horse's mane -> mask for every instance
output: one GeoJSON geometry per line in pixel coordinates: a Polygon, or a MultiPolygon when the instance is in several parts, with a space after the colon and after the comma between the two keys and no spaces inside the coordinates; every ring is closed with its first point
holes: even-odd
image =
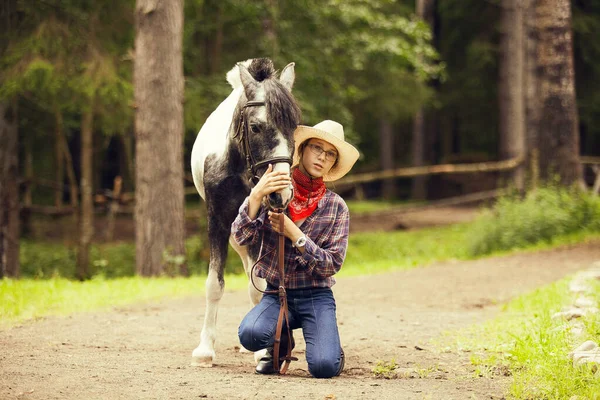
{"type": "MultiPolygon", "coordinates": [[[[265,91],[265,105],[270,119],[278,128],[284,132],[293,131],[301,120],[301,111],[292,93],[284,87],[276,77],[277,73],[271,60],[266,58],[258,58],[256,59],[248,60],[242,63],[248,70],[255,80],[263,83],[265,91]]],[[[227,81],[231,84],[234,89],[242,85],[239,75],[239,67],[236,65],[227,75],[227,81]]],[[[239,114],[239,110],[236,110],[234,118],[236,131],[239,114]]]]}

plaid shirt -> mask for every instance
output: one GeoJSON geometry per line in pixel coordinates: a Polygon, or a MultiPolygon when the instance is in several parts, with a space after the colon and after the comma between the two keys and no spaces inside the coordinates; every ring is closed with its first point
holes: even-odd
{"type": "MultiPolygon", "coordinates": [[[[343,199],[334,192],[327,190],[316,209],[300,226],[307,239],[303,255],[299,250],[292,246],[291,240],[285,238],[284,262],[285,266],[285,286],[289,289],[294,289],[312,287],[332,287],[335,283],[334,274],[339,271],[345,258],[348,243],[349,227],[349,210],[343,199]]],[[[256,275],[263,278],[268,282],[275,286],[279,285],[278,263],[276,249],[278,242],[278,233],[271,228],[270,224],[264,224],[267,214],[267,209],[261,205],[256,218],[252,221],[248,215],[248,197],[240,207],[237,217],[232,225],[232,234],[235,241],[240,245],[248,245],[255,244],[262,239],[262,249],[259,258],[272,251],[272,255],[264,257],[255,267],[256,275]]]]}

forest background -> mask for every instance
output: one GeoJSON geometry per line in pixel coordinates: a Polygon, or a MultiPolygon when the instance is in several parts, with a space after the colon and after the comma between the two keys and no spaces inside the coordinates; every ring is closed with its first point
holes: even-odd
{"type": "MultiPolygon", "coordinates": [[[[19,238],[27,236],[34,213],[75,214],[78,220],[78,278],[89,277],[89,247],[96,238],[93,231],[93,209],[108,204],[118,191],[125,206],[139,189],[144,170],[160,169],[161,159],[140,165],[140,142],[144,135],[135,129],[140,110],[167,110],[158,98],[149,108],[135,99],[142,75],[163,85],[179,82],[142,67],[171,62],[182,72],[181,111],[175,109],[151,135],[166,154],[180,154],[169,167],[179,186],[172,190],[165,178],[152,177],[155,189],[182,199],[177,215],[165,216],[170,222],[184,219],[184,185],[189,187],[189,157],[196,134],[208,115],[231,91],[223,76],[239,61],[256,57],[270,57],[278,69],[290,62],[296,62],[295,95],[303,110],[303,124],[311,125],[328,118],[339,120],[362,154],[354,172],[373,172],[405,166],[498,161],[521,156],[521,167],[508,174],[443,176],[379,181],[362,186],[362,192],[347,190],[344,195],[371,198],[431,200],[488,189],[509,183],[523,188],[536,174],[550,180],[554,173],[562,184],[593,183],[594,174],[580,165],[580,156],[600,156],[600,41],[600,0],[496,0],[367,0],[287,1],[191,0],[171,3],[173,13],[181,17],[178,31],[145,32],[150,37],[165,39],[164,52],[155,47],[146,63],[141,61],[139,42],[144,26],[161,26],[152,19],[164,18],[163,8],[150,1],[6,1],[1,5],[0,84],[2,167],[2,275],[19,276],[19,238]],[[181,129],[162,128],[181,118],[181,129]]],[[[167,234],[158,238],[135,238],[155,243],[157,264],[140,274],[160,274],[171,259],[185,275],[183,235],[174,232],[174,240],[167,234]]],[[[152,215],[139,207],[161,207],[135,204],[137,216],[152,215]]],[[[197,195],[191,194],[187,202],[197,202],[197,195]]],[[[138,266],[149,261],[138,259],[138,266]]]]}

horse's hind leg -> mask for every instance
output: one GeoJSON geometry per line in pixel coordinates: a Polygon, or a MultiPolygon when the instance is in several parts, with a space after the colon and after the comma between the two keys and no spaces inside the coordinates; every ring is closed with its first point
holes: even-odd
{"type": "Polygon", "coordinates": [[[248,285],[248,293],[253,306],[257,305],[262,297],[262,291],[264,291],[266,287],[266,281],[262,278],[252,276],[252,271],[251,271],[255,261],[250,255],[246,246],[240,246],[230,237],[229,243],[239,256],[242,261],[245,273],[249,280],[248,285]]]}
{"type": "Polygon", "coordinates": [[[209,271],[206,283],[206,308],[200,343],[198,347],[193,350],[191,366],[212,367],[215,356],[215,352],[214,348],[216,337],[216,326],[219,302],[223,294],[224,288],[224,266],[227,255],[227,245],[229,232],[218,228],[216,223],[210,221],[210,216],[208,229],[210,244],[210,254],[209,271]]]}
{"type": "MultiPolygon", "coordinates": [[[[262,297],[262,293],[266,288],[266,283],[265,279],[257,277],[252,274],[252,268],[255,262],[255,261],[250,255],[246,246],[239,246],[231,237],[229,242],[234,250],[238,253],[242,261],[245,273],[249,280],[248,283],[248,292],[252,305],[253,306],[257,305],[260,301],[262,297]]],[[[266,349],[265,349],[254,352],[255,361],[257,362],[266,355],[266,349]]],[[[242,346],[240,348],[240,352],[251,352],[242,346]]]]}

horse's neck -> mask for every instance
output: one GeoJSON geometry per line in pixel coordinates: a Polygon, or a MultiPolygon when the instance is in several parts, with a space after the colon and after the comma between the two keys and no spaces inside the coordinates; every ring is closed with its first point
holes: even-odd
{"type": "Polygon", "coordinates": [[[191,165],[194,178],[194,182],[200,194],[205,198],[204,185],[205,161],[210,157],[219,161],[224,159],[230,153],[229,134],[230,128],[233,126],[232,121],[235,111],[237,105],[243,92],[243,88],[239,88],[232,91],[228,97],[211,113],[202,127],[197,137],[192,150],[191,165]]]}
{"type": "Polygon", "coordinates": [[[243,92],[243,88],[239,88],[232,91],[230,95],[215,109],[207,119],[201,130],[200,135],[205,134],[205,144],[209,146],[214,145],[222,149],[228,140],[228,132],[231,126],[233,126],[232,121],[236,107],[243,92]]]}

